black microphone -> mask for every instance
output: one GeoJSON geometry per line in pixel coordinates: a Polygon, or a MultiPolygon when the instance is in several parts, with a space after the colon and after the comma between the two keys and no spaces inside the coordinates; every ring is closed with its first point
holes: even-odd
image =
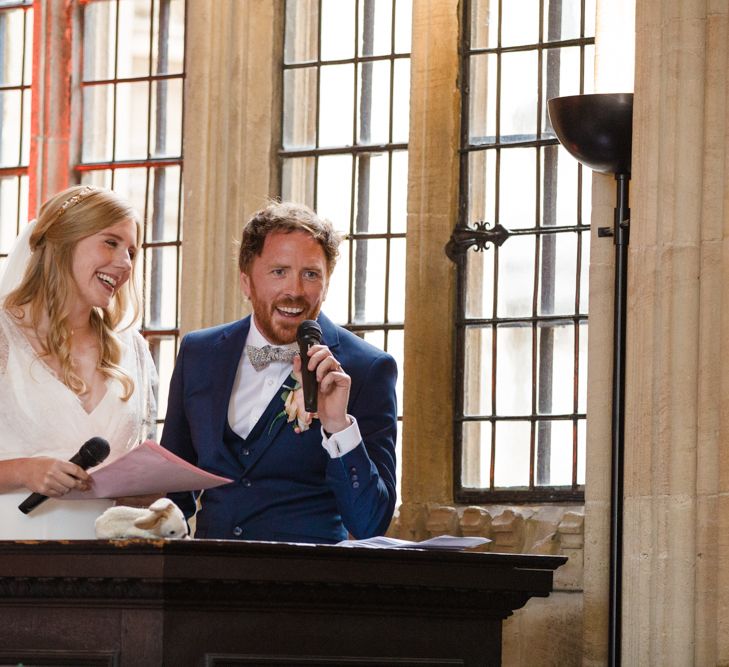
{"type": "Polygon", "coordinates": [[[299,326],[297,330],[297,340],[300,349],[302,382],[305,408],[307,412],[313,413],[317,412],[318,385],[315,371],[310,371],[307,366],[309,358],[307,353],[310,347],[321,343],[322,337],[322,332],[318,322],[311,320],[304,320],[299,326]]]}
{"type": "MultiPolygon", "coordinates": [[[[110,452],[110,445],[106,439],[99,437],[93,437],[84,443],[79,450],[69,461],[86,470],[97,465],[106,459],[110,452]]],[[[27,514],[49,498],[48,496],[38,493],[31,493],[17,508],[25,514],[27,514]]]]}

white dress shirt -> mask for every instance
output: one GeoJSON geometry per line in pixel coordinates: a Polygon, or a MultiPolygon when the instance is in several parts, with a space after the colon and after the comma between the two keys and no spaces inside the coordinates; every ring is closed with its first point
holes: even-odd
{"type": "MultiPolygon", "coordinates": [[[[238,366],[228,407],[228,421],[231,429],[241,437],[246,438],[249,434],[283,384],[291,374],[292,368],[291,362],[271,362],[267,368],[257,372],[252,365],[244,348],[238,366]]],[[[322,445],[332,458],[338,458],[355,448],[362,440],[356,420],[348,415],[352,423],[347,429],[327,436],[322,427],[322,445]]],[[[260,347],[271,344],[257,328],[253,314],[248,335],[245,345],[260,347]]],[[[299,348],[295,343],[287,347],[299,348]]],[[[286,383],[293,386],[294,380],[286,383]]]]}

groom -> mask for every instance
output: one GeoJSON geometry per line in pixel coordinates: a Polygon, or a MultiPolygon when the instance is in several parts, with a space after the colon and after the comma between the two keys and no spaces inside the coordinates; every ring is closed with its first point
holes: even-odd
{"type": "MultiPolygon", "coordinates": [[[[171,381],[167,413],[161,443],[167,449],[207,471],[233,479],[233,483],[205,491],[200,500],[195,537],[202,538],[334,543],[351,535],[359,539],[385,533],[395,507],[396,369],[394,358],[333,323],[320,312],[338,253],[340,238],[328,222],[303,205],[274,202],[252,217],[244,228],[239,257],[241,289],[252,304],[253,314],[239,321],[191,333],[183,338],[171,381]],[[301,408],[301,391],[296,382],[302,362],[315,371],[319,383],[318,412],[314,419],[301,408]],[[308,359],[292,358],[299,323],[316,318],[322,330],[322,344],[311,347],[308,359]]],[[[169,494],[189,518],[194,514],[199,493],[169,494]]]]}

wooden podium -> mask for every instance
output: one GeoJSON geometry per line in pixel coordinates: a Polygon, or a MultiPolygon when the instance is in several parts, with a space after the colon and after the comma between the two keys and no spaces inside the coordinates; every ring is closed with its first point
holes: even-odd
{"type": "Polygon", "coordinates": [[[566,561],[564,557],[488,553],[374,549],[209,540],[133,541],[0,542],[0,665],[44,665],[138,667],[324,666],[331,667],[426,667],[500,665],[502,620],[534,596],[546,597],[551,591],[553,570],[566,561]]]}

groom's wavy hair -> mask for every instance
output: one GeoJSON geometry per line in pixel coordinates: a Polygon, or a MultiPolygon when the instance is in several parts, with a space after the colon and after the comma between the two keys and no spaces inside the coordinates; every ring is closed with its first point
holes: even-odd
{"type": "MultiPolygon", "coordinates": [[[[29,239],[31,255],[19,286],[7,295],[4,305],[8,311],[30,304],[30,322],[46,355],[55,357],[61,365],[63,382],[79,396],[87,391],[86,383],[74,372],[71,356],[71,327],[68,320],[72,303],[73,259],[78,242],[115,224],[128,219],[134,220],[137,231],[137,247],[141,241],[141,223],[137,212],[125,201],[109,190],[87,186],[73,186],[53,196],[41,206],[35,228],[29,239]],[[39,334],[39,326],[44,313],[49,316],[49,330],[45,338],[39,334]]],[[[134,390],[134,381],[120,366],[122,347],[115,333],[122,323],[130,326],[137,321],[141,308],[141,301],[134,277],[134,257],[130,279],[115,293],[109,308],[92,308],[90,323],[99,341],[100,356],[98,368],[105,376],[118,380],[123,386],[123,400],[129,400],[134,390]]]]}
{"type": "Polygon", "coordinates": [[[321,217],[306,205],[290,202],[281,202],[273,201],[252,216],[243,229],[239,252],[238,263],[241,272],[248,273],[254,258],[261,255],[266,237],[274,232],[287,233],[298,231],[305,232],[320,244],[324,253],[327,266],[328,275],[331,276],[339,256],[339,247],[342,237],[334,228],[330,221],[321,217]]]}

